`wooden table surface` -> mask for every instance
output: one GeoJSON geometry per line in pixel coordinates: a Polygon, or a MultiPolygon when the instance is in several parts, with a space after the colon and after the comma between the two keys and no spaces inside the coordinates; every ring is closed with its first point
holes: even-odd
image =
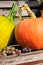
{"type": "Polygon", "coordinates": [[[1,58],[0,59],[0,65],[43,65],[43,50],[39,50],[41,51],[37,51],[26,53],[25,53],[20,56],[12,56],[1,58]]]}

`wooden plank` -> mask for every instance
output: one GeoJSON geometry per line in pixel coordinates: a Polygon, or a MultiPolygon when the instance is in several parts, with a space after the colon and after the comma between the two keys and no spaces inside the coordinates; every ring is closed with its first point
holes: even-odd
{"type": "Polygon", "coordinates": [[[13,6],[11,5],[15,2],[13,1],[0,1],[0,8],[9,8],[13,6]]]}
{"type": "MultiPolygon", "coordinates": [[[[13,3],[16,1],[13,1],[0,1],[0,8],[11,8],[13,3]]],[[[27,1],[27,3],[29,6],[34,8],[35,7],[39,7],[39,5],[40,5],[38,1],[27,1]]],[[[19,3],[20,6],[24,4],[26,1],[23,1],[21,0],[16,2],[20,2],[19,3]]]]}
{"type": "MultiPolygon", "coordinates": [[[[4,10],[4,12],[2,9],[2,12],[0,8],[0,15],[3,15],[8,16],[9,15],[9,11],[8,10],[4,10]]],[[[22,12],[22,16],[29,16],[29,15],[26,10],[23,10],[22,12]]],[[[36,9],[32,9],[32,10],[36,15],[39,15],[40,12],[37,12],[40,10],[36,9]],[[39,14],[37,14],[37,13],[38,13],[39,14]]],[[[16,16],[19,16],[18,11],[17,12],[16,16]]]]}
{"type": "MultiPolygon", "coordinates": [[[[27,65],[30,63],[38,61],[37,62],[40,60],[43,61],[43,50],[39,50],[41,51],[37,51],[26,53],[25,53],[20,56],[11,56],[3,58],[0,58],[0,65],[21,65],[25,63],[28,63],[27,65]]],[[[26,65],[27,64],[25,64],[25,65],[26,65]]]]}
{"type": "MultiPolygon", "coordinates": [[[[16,1],[0,1],[0,8],[11,8],[12,6],[12,4],[16,1]]],[[[19,1],[19,4],[20,6],[24,4],[22,3],[25,3],[25,1],[19,1]]]]}
{"type": "Polygon", "coordinates": [[[43,60],[37,60],[39,61],[27,62],[29,63],[18,64],[19,65],[43,65],[43,60]]]}
{"type": "MultiPolygon", "coordinates": [[[[9,15],[9,11],[0,11],[0,15],[3,15],[8,16],[9,15]]],[[[23,10],[22,15],[23,16],[28,16],[28,14],[26,10],[23,10]]],[[[17,12],[16,16],[19,16],[18,11],[17,12]]]]}

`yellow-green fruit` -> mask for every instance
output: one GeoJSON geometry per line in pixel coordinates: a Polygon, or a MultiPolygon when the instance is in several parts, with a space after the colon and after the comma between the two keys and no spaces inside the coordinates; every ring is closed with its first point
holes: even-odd
{"type": "Polygon", "coordinates": [[[15,25],[12,23],[6,18],[2,16],[0,16],[0,49],[2,49],[7,46],[9,39],[11,35],[12,30],[14,29],[15,25]]]}
{"type": "Polygon", "coordinates": [[[2,16],[0,16],[0,49],[4,49],[7,45],[9,41],[11,34],[15,26],[14,23],[13,19],[13,15],[16,14],[17,8],[17,6],[15,2],[14,4],[11,11],[10,12],[10,13],[8,17],[2,16]]]}

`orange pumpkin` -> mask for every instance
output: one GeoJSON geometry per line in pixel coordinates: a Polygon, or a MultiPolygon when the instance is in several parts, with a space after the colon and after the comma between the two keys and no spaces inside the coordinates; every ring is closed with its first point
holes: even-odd
{"type": "Polygon", "coordinates": [[[36,50],[43,49],[43,18],[42,17],[38,18],[35,17],[35,16],[26,4],[25,7],[26,9],[26,6],[28,11],[33,18],[29,19],[26,19],[22,21],[16,26],[15,31],[15,37],[18,43],[23,47],[31,48],[32,50],[36,50]],[[34,16],[31,15],[32,13],[34,16]]]}

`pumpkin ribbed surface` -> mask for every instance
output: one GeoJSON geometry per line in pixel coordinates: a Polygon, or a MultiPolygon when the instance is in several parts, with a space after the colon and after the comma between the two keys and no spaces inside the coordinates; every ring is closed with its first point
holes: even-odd
{"type": "Polygon", "coordinates": [[[36,19],[33,18],[31,19],[26,19],[22,21],[16,26],[15,31],[15,37],[17,41],[22,47],[26,47],[30,48],[34,50],[38,49],[42,49],[43,47],[43,18],[34,18],[36,19]]]}

